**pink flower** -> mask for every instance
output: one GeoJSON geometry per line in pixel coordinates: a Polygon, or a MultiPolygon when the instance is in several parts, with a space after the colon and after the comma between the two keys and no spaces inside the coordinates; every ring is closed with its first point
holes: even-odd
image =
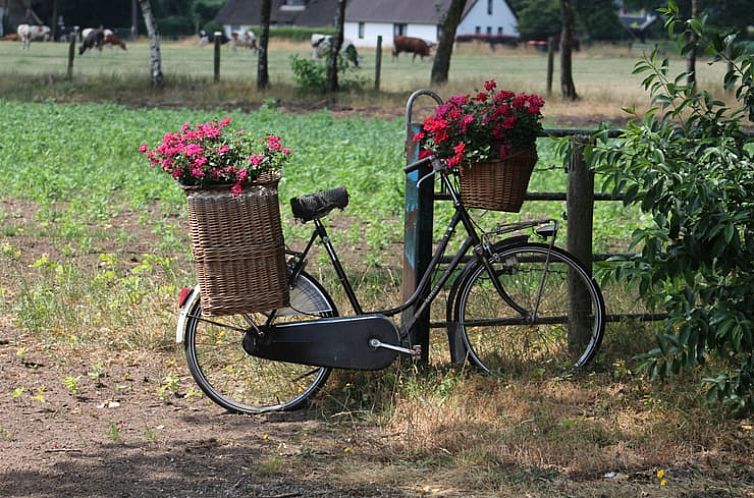
{"type": "Polygon", "coordinates": [[[291,151],[291,149],[287,147],[286,147],[282,149],[282,151],[283,155],[288,156],[286,155],[290,155],[291,151]]]}
{"type": "Polygon", "coordinates": [[[230,191],[233,196],[237,196],[241,194],[243,192],[244,188],[242,184],[237,182],[231,187],[230,191]]]}
{"type": "Polygon", "coordinates": [[[466,143],[462,142],[460,143],[454,147],[454,151],[456,155],[462,155],[464,152],[466,148],[466,143]]]}
{"type": "Polygon", "coordinates": [[[260,154],[253,154],[248,157],[248,159],[249,163],[253,166],[257,166],[261,165],[264,160],[264,156],[260,154]]]}
{"type": "Polygon", "coordinates": [[[142,143],[139,148],[139,152],[143,154],[147,152],[148,147],[146,143],[142,143]]]}
{"type": "Polygon", "coordinates": [[[237,177],[237,183],[241,184],[247,180],[248,176],[248,171],[245,169],[243,169],[238,172],[237,177]]]}
{"type": "Polygon", "coordinates": [[[182,133],[185,133],[192,128],[190,127],[192,126],[190,122],[184,122],[180,129],[182,133]]]}
{"type": "Polygon", "coordinates": [[[500,146],[499,151],[499,157],[501,160],[506,158],[508,155],[511,149],[512,148],[510,144],[504,144],[500,146]]]}
{"type": "Polygon", "coordinates": [[[208,163],[208,159],[204,156],[198,156],[194,161],[194,166],[198,167],[202,167],[204,165],[208,163]]]}
{"type": "Polygon", "coordinates": [[[203,169],[198,167],[194,167],[191,171],[192,175],[197,178],[202,178],[206,175],[203,169]]]}
{"type": "Polygon", "coordinates": [[[198,144],[190,143],[184,147],[183,153],[187,156],[185,157],[190,157],[201,154],[203,152],[203,148],[199,145],[198,144]]]}
{"type": "Polygon", "coordinates": [[[218,149],[218,153],[219,155],[223,155],[227,153],[229,150],[230,149],[228,145],[226,144],[222,144],[218,149]]]}
{"type": "Polygon", "coordinates": [[[276,151],[281,150],[282,146],[280,142],[280,137],[278,136],[270,135],[267,139],[267,144],[269,149],[273,151],[276,151]]]}
{"type": "Polygon", "coordinates": [[[220,127],[225,127],[231,124],[232,122],[232,118],[228,117],[220,121],[220,127]]]}

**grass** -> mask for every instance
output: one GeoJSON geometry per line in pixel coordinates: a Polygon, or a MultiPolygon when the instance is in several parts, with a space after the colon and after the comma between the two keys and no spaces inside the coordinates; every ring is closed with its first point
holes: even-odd
{"type": "MultiPolygon", "coordinates": [[[[21,51],[17,43],[0,43],[0,85],[0,94],[16,99],[35,100],[50,98],[61,101],[122,100],[145,103],[177,103],[192,102],[205,105],[254,102],[259,103],[271,98],[293,101],[320,101],[325,97],[300,93],[294,86],[290,64],[291,55],[310,57],[309,44],[273,40],[269,51],[270,91],[256,91],[256,58],[248,51],[223,49],[220,84],[213,84],[213,50],[209,47],[196,47],[193,41],[167,42],[162,44],[163,70],[166,77],[166,88],[156,93],[149,87],[148,74],[149,53],[146,40],[130,44],[127,51],[105,50],[76,57],[74,82],[66,82],[67,44],[36,43],[27,51],[21,51]]],[[[596,46],[575,55],[574,70],[576,87],[583,99],[576,104],[553,97],[547,109],[549,115],[565,115],[582,119],[599,115],[614,119],[623,117],[620,108],[644,103],[639,76],[631,74],[632,66],[642,52],[614,46],[596,46]]],[[[468,92],[487,79],[497,79],[502,86],[518,91],[545,93],[546,55],[539,52],[524,48],[491,50],[485,46],[465,44],[458,47],[452,61],[448,84],[435,90],[444,96],[468,92]]],[[[431,62],[412,62],[408,56],[394,61],[386,51],[383,55],[380,93],[373,92],[375,56],[373,49],[362,49],[363,67],[353,73],[363,82],[364,91],[338,95],[338,102],[357,106],[403,107],[409,94],[414,90],[428,85],[431,62]]],[[[699,81],[703,84],[721,80],[722,67],[699,64],[699,81]]],[[[678,71],[683,70],[683,63],[675,58],[678,71]]],[[[554,77],[556,92],[559,75],[556,69],[554,77]]]]}

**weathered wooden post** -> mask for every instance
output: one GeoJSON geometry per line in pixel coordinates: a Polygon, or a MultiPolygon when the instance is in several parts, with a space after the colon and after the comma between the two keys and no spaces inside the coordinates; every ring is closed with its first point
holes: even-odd
{"type": "MultiPolygon", "coordinates": [[[[403,300],[407,300],[415,291],[431,260],[433,245],[432,237],[434,208],[434,182],[430,179],[417,186],[418,180],[431,172],[431,166],[426,165],[406,175],[403,275],[403,300]]],[[[442,100],[436,93],[426,89],[421,89],[414,92],[407,101],[405,120],[406,124],[406,158],[407,164],[418,160],[419,146],[411,138],[420,130],[420,125],[412,123],[412,109],[415,99],[423,95],[431,96],[438,104],[442,104],[442,100]]],[[[427,365],[429,358],[430,307],[428,306],[411,328],[411,338],[412,344],[421,346],[421,362],[427,365]]],[[[422,303],[418,302],[402,313],[401,320],[404,325],[411,319],[422,303]]]]}
{"type": "MultiPolygon", "coordinates": [[[[587,136],[574,135],[571,139],[571,149],[568,166],[567,218],[568,222],[567,239],[567,250],[581,261],[591,276],[593,259],[592,242],[594,203],[594,175],[584,157],[584,151],[588,140],[587,136]]],[[[586,289],[575,276],[569,274],[568,280],[570,300],[569,307],[569,326],[568,330],[569,344],[576,351],[581,351],[590,333],[590,315],[595,312],[591,308],[591,300],[586,289]]]]}
{"type": "Polygon", "coordinates": [[[79,31],[75,30],[70,33],[68,56],[67,77],[68,81],[73,79],[73,72],[75,53],[76,39],[79,31]]]}
{"type": "Polygon", "coordinates": [[[382,35],[378,35],[377,40],[375,66],[375,79],[374,88],[375,92],[379,92],[380,88],[381,69],[382,55],[382,35]]]}
{"type": "Polygon", "coordinates": [[[221,44],[222,32],[218,31],[214,31],[214,82],[216,83],[220,81],[220,68],[221,48],[221,44]]]}
{"type": "Polygon", "coordinates": [[[546,90],[548,96],[552,96],[552,87],[554,67],[555,38],[556,37],[550,36],[548,39],[547,71],[546,90]]]}

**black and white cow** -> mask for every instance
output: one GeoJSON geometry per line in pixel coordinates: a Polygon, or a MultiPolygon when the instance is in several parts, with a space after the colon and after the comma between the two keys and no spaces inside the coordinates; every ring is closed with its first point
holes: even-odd
{"type": "MultiPolygon", "coordinates": [[[[318,34],[316,33],[311,36],[312,57],[316,59],[320,59],[328,53],[334,37],[332,35],[318,34]]],[[[360,59],[355,46],[351,40],[344,38],[340,53],[350,62],[356,67],[360,67],[360,59]]]]}

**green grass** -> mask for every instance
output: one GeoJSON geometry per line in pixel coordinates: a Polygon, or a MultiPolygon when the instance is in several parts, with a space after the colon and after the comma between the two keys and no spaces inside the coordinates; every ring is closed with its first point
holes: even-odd
{"type": "MultiPolygon", "coordinates": [[[[170,98],[172,92],[178,96],[189,93],[192,101],[212,100],[220,104],[228,99],[259,102],[271,96],[314,98],[295,91],[290,62],[291,55],[310,57],[311,51],[308,44],[273,40],[269,52],[270,92],[256,93],[257,58],[247,50],[231,51],[228,47],[222,48],[221,85],[213,84],[213,51],[211,47],[197,47],[193,40],[162,43],[163,70],[169,90],[153,96],[148,86],[149,55],[147,42],[142,41],[130,44],[127,51],[107,49],[76,56],[74,66],[74,84],[63,82],[67,69],[68,45],[63,43],[34,43],[29,50],[22,51],[17,43],[0,41],[0,89],[4,94],[26,99],[47,95],[64,100],[94,98],[143,98],[150,101],[170,98]]],[[[576,88],[584,99],[579,103],[561,103],[554,99],[548,113],[584,115],[620,115],[620,107],[643,103],[639,77],[630,73],[641,52],[610,46],[593,48],[575,55],[573,66],[576,88]]],[[[452,58],[448,85],[438,91],[444,96],[470,91],[488,79],[497,79],[503,86],[518,91],[545,92],[546,55],[524,48],[491,50],[473,45],[461,45],[452,58]]],[[[403,104],[408,94],[415,89],[428,86],[431,64],[429,60],[412,62],[406,55],[394,61],[387,49],[383,54],[381,84],[382,94],[368,92],[355,95],[340,95],[339,99],[356,104],[403,104]]],[[[363,67],[352,74],[364,82],[364,90],[372,90],[375,71],[375,54],[373,49],[362,49],[363,67]]],[[[700,63],[698,71],[701,84],[708,86],[710,80],[719,81],[723,68],[700,63]]],[[[683,71],[684,63],[676,59],[671,66],[683,71]]],[[[557,94],[559,75],[556,63],[554,86],[557,94]]]]}

